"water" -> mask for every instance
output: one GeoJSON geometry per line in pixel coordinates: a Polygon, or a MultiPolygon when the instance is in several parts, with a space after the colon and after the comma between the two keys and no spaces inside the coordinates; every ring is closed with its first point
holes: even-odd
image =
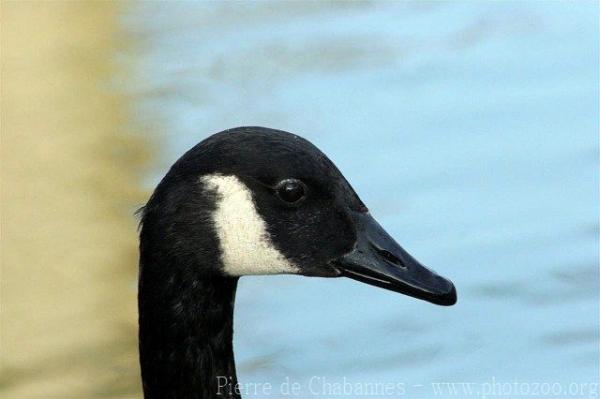
{"type": "MultiPolygon", "coordinates": [[[[307,388],[312,376],[338,381],[345,377],[353,383],[400,382],[410,397],[432,397],[432,382],[549,382],[563,384],[598,381],[600,333],[598,247],[598,4],[593,2],[439,3],[147,3],[132,4],[122,23],[140,46],[136,81],[126,87],[140,98],[133,119],[149,131],[160,132],[162,162],[148,183],[151,187],[180,154],[211,133],[239,125],[262,125],[292,131],[310,139],[337,164],[376,217],[399,242],[425,264],[455,281],[460,302],[453,308],[443,308],[344,279],[312,279],[291,276],[242,278],[237,301],[235,345],[240,381],[281,383],[288,377],[303,384],[302,397],[314,397],[307,388]]],[[[262,393],[245,396],[267,397],[262,393]]]]}

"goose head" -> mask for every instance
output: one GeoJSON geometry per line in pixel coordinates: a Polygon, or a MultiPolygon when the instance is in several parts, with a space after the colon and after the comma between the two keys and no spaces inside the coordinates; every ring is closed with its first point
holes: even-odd
{"type": "Polygon", "coordinates": [[[142,242],[144,247],[144,233],[152,248],[146,250],[170,257],[170,266],[196,270],[202,276],[237,277],[249,275],[288,274],[323,277],[346,277],[441,305],[453,305],[456,301],[456,291],[452,283],[421,264],[410,255],[381,227],[337,168],[323,153],[308,141],[291,133],[259,127],[248,127],[228,130],[209,137],[182,156],[173,166],[157,188],[146,208],[143,221],[142,242]]]}

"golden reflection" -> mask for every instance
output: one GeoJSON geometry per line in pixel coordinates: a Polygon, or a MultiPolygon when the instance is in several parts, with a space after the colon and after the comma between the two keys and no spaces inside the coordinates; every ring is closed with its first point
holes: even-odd
{"type": "Polygon", "coordinates": [[[118,35],[117,19],[121,2],[2,2],[2,147],[1,326],[1,355],[0,396],[4,398],[40,397],[47,398],[140,397],[140,389],[137,353],[136,277],[137,273],[136,222],[132,210],[145,199],[137,183],[141,168],[147,157],[146,144],[128,130],[125,115],[128,103],[110,88],[112,78],[125,72],[114,65],[114,51],[124,43],[118,35]]]}

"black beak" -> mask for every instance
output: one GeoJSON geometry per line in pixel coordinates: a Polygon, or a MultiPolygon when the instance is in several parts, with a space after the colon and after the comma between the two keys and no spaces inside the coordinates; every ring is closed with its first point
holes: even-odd
{"type": "Polygon", "coordinates": [[[452,282],[440,276],[423,266],[399,245],[377,222],[369,213],[357,213],[353,216],[357,225],[357,241],[354,249],[350,252],[333,261],[334,267],[340,271],[342,275],[362,282],[404,294],[440,305],[449,306],[455,304],[457,300],[456,290],[452,282]]]}

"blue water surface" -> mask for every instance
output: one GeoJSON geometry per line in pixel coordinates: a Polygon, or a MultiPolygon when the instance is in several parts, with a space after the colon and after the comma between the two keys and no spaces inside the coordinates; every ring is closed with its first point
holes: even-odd
{"type": "MultiPolygon", "coordinates": [[[[356,383],[402,383],[408,397],[432,397],[435,382],[550,382],[566,389],[570,384],[598,382],[600,333],[599,284],[598,154],[599,103],[598,2],[531,2],[370,2],[134,3],[129,6],[122,28],[139,44],[137,53],[124,55],[136,59],[136,79],[123,88],[138,95],[132,121],[158,136],[162,158],[147,186],[153,186],[171,163],[188,148],[214,132],[239,125],[262,125],[295,132],[314,142],[337,164],[378,220],[398,241],[422,262],[454,281],[460,297],[457,306],[444,308],[345,279],[313,279],[290,276],[241,278],[235,314],[235,349],[240,382],[270,382],[275,388],[288,377],[303,385],[299,397],[335,397],[308,385],[313,377],[356,383]]],[[[265,397],[280,394],[249,391],[245,397],[265,397]]],[[[461,391],[452,397],[469,396],[461,391]]]]}

